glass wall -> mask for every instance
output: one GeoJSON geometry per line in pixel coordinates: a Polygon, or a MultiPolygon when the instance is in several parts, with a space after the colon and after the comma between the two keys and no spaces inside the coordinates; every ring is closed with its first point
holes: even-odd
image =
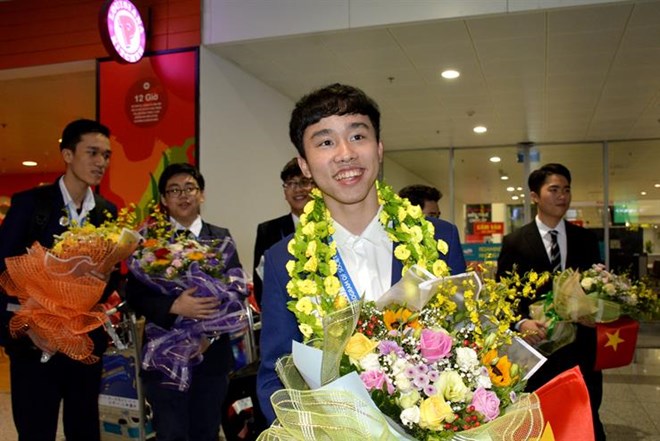
{"type": "Polygon", "coordinates": [[[613,270],[645,274],[660,257],[660,140],[645,141],[603,142],[572,144],[525,145],[499,147],[443,148],[419,151],[386,152],[387,158],[404,168],[421,182],[437,186],[444,194],[442,204],[443,217],[458,226],[468,261],[496,259],[503,236],[533,219],[536,210],[530,200],[527,185],[527,177],[531,171],[546,163],[558,162],[567,166],[572,174],[572,205],[566,216],[569,221],[593,230],[600,239],[603,258],[613,270]]]}

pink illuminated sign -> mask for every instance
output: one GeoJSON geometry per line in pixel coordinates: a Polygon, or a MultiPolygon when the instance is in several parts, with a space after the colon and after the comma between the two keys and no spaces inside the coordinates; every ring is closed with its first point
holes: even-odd
{"type": "Polygon", "coordinates": [[[114,54],[124,61],[131,63],[138,62],[142,57],[145,51],[146,39],[146,35],[143,22],[139,12],[133,3],[128,0],[109,0],[103,7],[101,13],[101,30],[104,43],[109,52],[114,54]]]}

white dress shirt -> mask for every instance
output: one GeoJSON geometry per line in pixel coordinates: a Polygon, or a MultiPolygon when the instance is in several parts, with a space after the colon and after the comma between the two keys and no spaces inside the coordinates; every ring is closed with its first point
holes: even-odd
{"type": "Polygon", "coordinates": [[[174,231],[183,230],[187,230],[194,234],[195,238],[199,238],[203,225],[202,221],[201,216],[198,215],[197,217],[189,227],[186,227],[182,225],[177,221],[174,218],[170,217],[170,221],[174,227],[174,231]]]}
{"type": "Polygon", "coordinates": [[[546,225],[536,215],[535,221],[548,255],[548,259],[551,260],[551,252],[552,240],[550,232],[552,230],[557,231],[557,239],[560,252],[561,262],[561,268],[562,270],[566,268],[567,249],[567,240],[566,229],[564,220],[560,221],[558,225],[554,228],[551,228],[546,225]]]}
{"type": "Polygon", "coordinates": [[[83,225],[90,211],[92,211],[95,207],[95,202],[93,193],[90,187],[88,187],[79,213],[78,208],[72,198],[65,185],[62,176],[59,180],[59,187],[62,194],[69,221],[70,223],[74,223],[79,226],[83,225]]]}
{"type": "Polygon", "coordinates": [[[375,301],[387,290],[391,287],[392,273],[392,243],[379,220],[380,208],[376,215],[365,229],[361,235],[357,236],[351,233],[340,224],[334,220],[335,231],[333,238],[337,245],[337,251],[340,255],[358,293],[368,301],[375,301]]]}

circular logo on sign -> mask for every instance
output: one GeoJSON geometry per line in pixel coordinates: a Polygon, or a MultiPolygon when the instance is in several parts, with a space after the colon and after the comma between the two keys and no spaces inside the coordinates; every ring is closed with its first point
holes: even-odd
{"type": "Polygon", "coordinates": [[[139,12],[133,3],[128,0],[112,0],[107,2],[105,6],[102,10],[102,19],[105,18],[105,23],[102,23],[101,29],[104,31],[102,35],[107,48],[122,60],[130,63],[134,63],[140,60],[144,54],[146,42],[146,35],[143,23],[139,12]]]}

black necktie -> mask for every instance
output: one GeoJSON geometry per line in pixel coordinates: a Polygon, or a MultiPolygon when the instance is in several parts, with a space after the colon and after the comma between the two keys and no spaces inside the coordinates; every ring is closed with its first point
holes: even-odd
{"type": "Polygon", "coordinates": [[[193,233],[190,230],[186,229],[177,229],[174,235],[176,239],[194,239],[195,237],[193,233]]]}
{"type": "Polygon", "coordinates": [[[551,235],[551,241],[550,260],[551,264],[552,272],[559,271],[561,270],[561,255],[557,237],[559,233],[555,230],[550,230],[549,234],[551,235]]]}

